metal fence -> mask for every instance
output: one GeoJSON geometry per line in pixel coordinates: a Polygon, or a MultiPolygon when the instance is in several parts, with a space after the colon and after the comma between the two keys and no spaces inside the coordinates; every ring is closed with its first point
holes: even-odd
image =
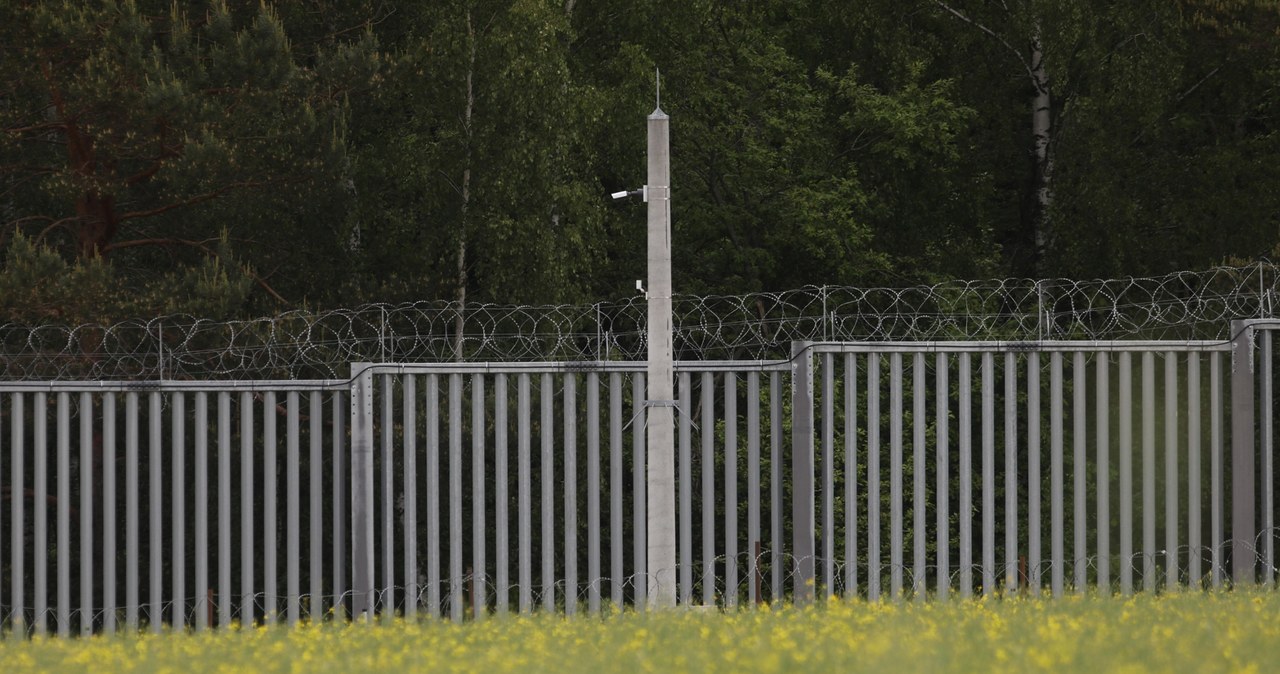
{"type": "MultiPolygon", "coordinates": [[[[8,629],[66,634],[165,625],[193,627],[395,613],[478,619],[493,613],[543,610],[593,613],[644,604],[652,575],[645,567],[645,363],[592,361],[551,363],[352,364],[349,380],[238,382],[7,382],[0,385],[0,615],[8,629]]],[[[923,597],[982,593],[1156,590],[1172,586],[1214,587],[1275,578],[1273,322],[1235,322],[1230,340],[1062,341],[796,342],[788,359],[765,361],[689,361],[677,363],[677,597],[682,604],[735,606],[812,596],[923,597]]]]}

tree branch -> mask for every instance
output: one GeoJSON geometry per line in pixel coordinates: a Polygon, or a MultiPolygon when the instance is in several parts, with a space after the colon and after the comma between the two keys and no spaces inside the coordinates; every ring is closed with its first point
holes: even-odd
{"type": "Polygon", "coordinates": [[[962,12],[950,6],[941,0],[933,0],[935,5],[996,40],[1013,54],[1019,63],[1034,82],[1036,78],[1032,66],[1022,53],[996,32],[985,25],[971,18],[962,12]]]}
{"type": "Polygon", "coordinates": [[[1195,92],[1198,88],[1215,75],[1223,68],[1223,65],[1219,65],[1211,70],[1211,71],[1185,91],[1178,95],[1175,99],[1176,102],[1180,102],[1195,92]]]}
{"type": "Polygon", "coordinates": [[[53,230],[60,227],[67,228],[68,224],[73,221],[78,220],[79,216],[73,216],[53,221],[44,228],[36,238],[36,242],[43,242],[44,238],[53,230]]]}
{"type": "Polygon", "coordinates": [[[55,122],[48,122],[22,127],[10,127],[3,130],[7,133],[14,134],[31,133],[35,132],[66,128],[66,123],[61,121],[55,122]]]}
{"type": "MultiPolygon", "coordinates": [[[[124,213],[119,216],[117,222],[123,222],[128,220],[155,216],[185,207],[212,200],[236,189],[262,187],[279,181],[242,181],[229,184],[212,191],[191,197],[187,199],[151,209],[124,213]]],[[[107,249],[118,247],[114,245],[108,245],[107,249]]]]}

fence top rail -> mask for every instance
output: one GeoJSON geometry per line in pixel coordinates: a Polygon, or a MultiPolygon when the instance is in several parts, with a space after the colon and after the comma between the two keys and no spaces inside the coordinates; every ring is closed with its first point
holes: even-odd
{"type": "Polygon", "coordinates": [[[993,353],[1080,352],[1230,352],[1232,342],[1228,340],[1041,340],[1037,341],[932,341],[910,342],[810,342],[808,348],[814,353],[993,353]]]}
{"type": "MultiPolygon", "coordinates": [[[[645,361],[551,361],[545,362],[525,362],[351,363],[352,378],[346,379],[268,380],[213,380],[209,381],[171,380],[0,381],[0,393],[44,392],[211,392],[309,392],[346,390],[359,375],[495,374],[644,373],[648,367],[645,361]]],[[[800,342],[812,354],[851,353],[1008,353],[1073,352],[1230,352],[1232,343],[1228,340],[1062,340],[1012,341],[973,341],[800,342]]],[[[733,360],[677,361],[674,365],[675,372],[789,372],[793,359],[783,360],[733,360]]],[[[1273,321],[1249,321],[1249,328],[1280,329],[1280,324],[1273,321]]]]}
{"type": "Polygon", "coordinates": [[[20,393],[39,392],[62,393],[147,393],[151,392],[184,393],[277,392],[312,392],[346,390],[351,385],[348,380],[255,380],[211,381],[168,380],[164,381],[0,381],[0,393],[20,393]]]}
{"type": "MultiPolygon", "coordinates": [[[[648,367],[645,361],[583,361],[575,362],[457,363],[352,363],[352,379],[193,381],[189,380],[141,381],[0,381],[0,393],[49,392],[53,393],[108,392],[112,393],[145,392],[209,392],[303,392],[347,390],[359,375],[487,374],[600,373],[644,373],[648,367]]],[[[789,361],[680,361],[674,364],[676,372],[781,372],[789,370],[789,361]]]]}
{"type": "MultiPolygon", "coordinates": [[[[475,363],[458,362],[436,363],[353,363],[353,375],[366,371],[380,375],[393,374],[413,375],[422,374],[488,374],[601,373],[644,373],[647,369],[647,361],[566,361],[562,362],[497,362],[475,363]]],[[[710,361],[675,361],[674,366],[675,372],[780,372],[789,370],[790,360],[714,360],[710,361]]]]}

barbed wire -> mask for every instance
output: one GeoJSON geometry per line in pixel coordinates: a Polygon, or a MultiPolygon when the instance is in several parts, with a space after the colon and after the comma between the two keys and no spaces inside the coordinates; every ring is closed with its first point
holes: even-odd
{"type": "MultiPolygon", "coordinates": [[[[646,350],[647,300],[638,297],[586,305],[513,306],[424,301],[321,311],[293,311],[259,319],[218,321],[183,315],[124,321],[110,325],[0,325],[0,380],[112,380],[345,378],[351,362],[534,361],[643,360],[646,350]],[[460,313],[463,329],[455,330],[460,313]]],[[[677,295],[672,299],[676,358],[686,360],[786,358],[792,341],[813,341],[1114,339],[1210,339],[1227,337],[1231,319],[1271,316],[1280,276],[1278,265],[1266,262],[1242,267],[1225,267],[1153,277],[1104,280],[1020,279],[957,281],[903,288],[812,286],[790,291],[704,296],[677,295]]]]}

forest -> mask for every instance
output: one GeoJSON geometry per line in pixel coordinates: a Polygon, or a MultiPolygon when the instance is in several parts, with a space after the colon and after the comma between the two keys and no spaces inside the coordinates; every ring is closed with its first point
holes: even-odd
{"type": "Polygon", "coordinates": [[[421,299],[508,304],[586,303],[629,295],[644,271],[644,205],[610,203],[609,194],[644,182],[644,117],[655,107],[655,68],[662,73],[661,107],[672,116],[674,281],[677,294],[736,294],[816,285],[903,286],[956,278],[1103,278],[1160,274],[1270,257],[1280,241],[1280,88],[1280,4],[1269,0],[755,0],[272,0],[154,1],[8,0],[0,12],[0,324],[76,324],[178,313],[214,319],[421,299]]]}

